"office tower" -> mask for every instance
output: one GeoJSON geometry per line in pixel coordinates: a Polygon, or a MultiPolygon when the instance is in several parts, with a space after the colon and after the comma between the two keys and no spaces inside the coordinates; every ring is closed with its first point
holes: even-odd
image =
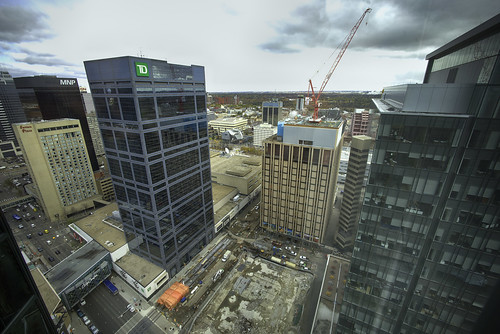
{"type": "Polygon", "coordinates": [[[39,199],[47,217],[52,221],[58,221],[71,215],[93,207],[93,200],[98,198],[95,182],[79,121],[72,119],[63,119],[47,121],[17,123],[13,125],[14,130],[22,150],[29,171],[37,190],[39,199]]]}
{"type": "Polygon", "coordinates": [[[282,120],[282,112],[283,102],[276,99],[273,99],[273,101],[266,101],[262,103],[262,122],[265,123],[271,124],[277,127],[278,121],[282,120]]]}
{"type": "Polygon", "coordinates": [[[305,99],[303,95],[298,95],[296,101],[296,110],[299,111],[303,111],[305,106],[305,99]]]}
{"type": "Polygon", "coordinates": [[[133,57],[119,57],[84,62],[95,106],[121,217],[131,251],[166,269],[171,277],[214,237],[214,227],[206,108],[204,67],[195,65],[187,66],[171,64],[165,61],[133,57]]]}
{"type": "Polygon", "coordinates": [[[98,124],[96,113],[91,94],[83,92],[81,94],[87,120],[95,152],[97,156],[104,155],[104,148],[100,131],[98,124]]]}
{"type": "Polygon", "coordinates": [[[253,145],[256,146],[262,147],[263,145],[263,141],[268,138],[276,134],[277,134],[277,127],[270,124],[265,123],[261,123],[254,127],[253,145]]]}
{"type": "Polygon", "coordinates": [[[0,295],[0,332],[5,333],[57,333],[48,311],[20,251],[17,243],[6,219],[3,212],[0,212],[0,257],[1,261],[0,282],[2,289],[0,295]]]}
{"type": "Polygon", "coordinates": [[[406,85],[385,88],[382,99],[374,101],[381,114],[368,184],[366,190],[337,332],[344,333],[470,333],[476,325],[490,298],[498,298],[493,292],[499,283],[500,271],[499,245],[500,187],[500,110],[498,106],[498,84],[500,77],[499,51],[500,47],[500,14],[438,49],[427,56],[428,64],[423,84],[406,85]]]}
{"type": "Polygon", "coordinates": [[[0,71],[0,141],[13,141],[16,145],[18,144],[12,129],[12,123],[25,122],[26,118],[13,80],[9,73],[4,71],[0,71]]]}
{"type": "Polygon", "coordinates": [[[284,127],[279,126],[277,135],[264,141],[263,172],[261,203],[261,227],[267,230],[318,243],[324,243],[325,230],[332,217],[332,210],[335,199],[339,164],[343,138],[343,129],[344,125],[342,121],[311,123],[304,119],[285,122],[284,127]]]}
{"type": "Polygon", "coordinates": [[[99,125],[95,111],[91,113],[87,113],[87,120],[94,147],[97,156],[101,156],[105,154],[104,149],[104,145],[102,141],[101,131],[100,133],[99,125]]]}
{"type": "Polygon", "coordinates": [[[361,201],[363,190],[365,175],[369,153],[373,140],[372,138],[364,135],[360,135],[352,138],[343,196],[342,201],[339,219],[339,223],[335,238],[336,243],[343,249],[350,248],[353,244],[361,207],[361,201]]]}
{"type": "Polygon", "coordinates": [[[99,168],[85,112],[79,87],[76,78],[60,78],[53,76],[36,76],[32,77],[25,77],[13,78],[28,121],[49,120],[60,119],[65,118],[78,119],[83,133],[91,164],[94,171],[98,170],[99,168]]]}
{"type": "Polygon", "coordinates": [[[370,110],[357,109],[352,113],[351,134],[352,136],[361,135],[367,135],[370,133],[371,121],[371,117],[370,110]]]}

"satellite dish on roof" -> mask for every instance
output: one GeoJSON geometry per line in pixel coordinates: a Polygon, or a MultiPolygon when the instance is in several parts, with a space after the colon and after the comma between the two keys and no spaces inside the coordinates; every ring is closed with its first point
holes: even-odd
{"type": "Polygon", "coordinates": [[[230,153],[228,148],[226,146],[225,150],[226,154],[229,154],[230,153]]]}

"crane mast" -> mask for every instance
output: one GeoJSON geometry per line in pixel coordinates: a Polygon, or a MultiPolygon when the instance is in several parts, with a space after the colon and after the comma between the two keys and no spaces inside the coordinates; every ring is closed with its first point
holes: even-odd
{"type": "Polygon", "coordinates": [[[311,78],[309,81],[309,88],[308,90],[312,97],[314,108],[313,118],[312,116],[311,122],[319,122],[321,121],[318,116],[319,103],[319,99],[330,78],[337,67],[345,52],[358,29],[366,15],[373,10],[369,8],[364,11],[364,12],[360,18],[356,23],[346,38],[345,41],[336,57],[336,58],[325,77],[317,93],[314,92],[314,89],[311,78]]]}

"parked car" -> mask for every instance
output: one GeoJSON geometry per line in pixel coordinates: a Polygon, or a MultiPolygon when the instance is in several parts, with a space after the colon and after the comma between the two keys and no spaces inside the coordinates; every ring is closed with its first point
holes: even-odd
{"type": "Polygon", "coordinates": [[[25,227],[21,224],[19,224],[18,227],[19,229],[23,229],[25,227]]]}
{"type": "Polygon", "coordinates": [[[33,238],[32,237],[32,234],[28,234],[25,236],[29,239],[33,238]]]}
{"type": "Polygon", "coordinates": [[[48,260],[51,262],[55,261],[54,260],[54,258],[50,256],[49,255],[48,260]]]}
{"type": "Polygon", "coordinates": [[[76,312],[79,317],[82,318],[85,316],[83,312],[79,309],[76,309],[76,312]]]}
{"type": "Polygon", "coordinates": [[[88,318],[89,317],[86,316],[82,317],[82,320],[87,327],[91,322],[88,318]]]}
{"type": "Polygon", "coordinates": [[[100,333],[99,332],[99,330],[94,326],[96,325],[91,325],[88,327],[90,331],[94,334],[100,333]]]}
{"type": "Polygon", "coordinates": [[[41,236],[43,235],[43,232],[38,232],[38,235],[41,236]]]}
{"type": "Polygon", "coordinates": [[[306,256],[301,256],[303,255],[299,256],[300,259],[305,261],[308,260],[306,256]]]}
{"type": "Polygon", "coordinates": [[[37,249],[40,253],[41,251],[42,253],[43,249],[42,247],[38,247],[37,249]]]}
{"type": "Polygon", "coordinates": [[[59,250],[55,250],[55,254],[57,254],[57,255],[61,253],[59,250]]]}

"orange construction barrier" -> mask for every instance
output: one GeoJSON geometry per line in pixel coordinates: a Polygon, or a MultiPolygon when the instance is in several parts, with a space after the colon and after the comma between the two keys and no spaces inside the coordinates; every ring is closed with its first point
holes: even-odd
{"type": "Polygon", "coordinates": [[[179,303],[182,298],[186,296],[189,292],[189,287],[179,282],[175,282],[170,288],[166,290],[158,300],[157,303],[163,305],[171,310],[179,303]]]}

